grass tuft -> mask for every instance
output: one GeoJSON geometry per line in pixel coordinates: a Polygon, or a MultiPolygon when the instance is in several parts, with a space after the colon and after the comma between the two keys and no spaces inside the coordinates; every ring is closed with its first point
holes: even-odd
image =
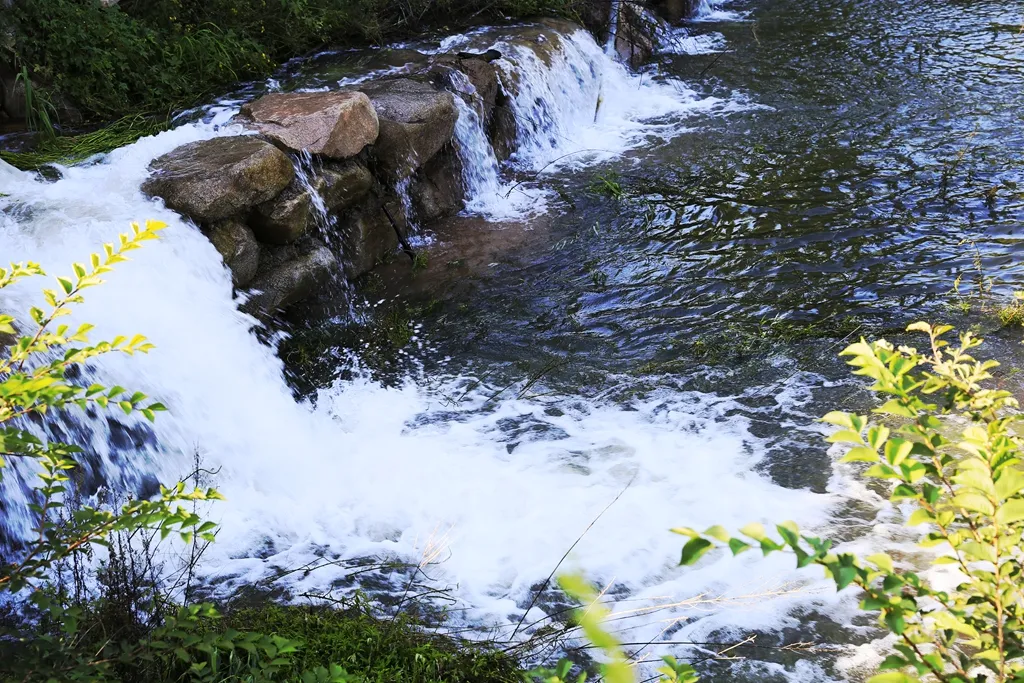
{"type": "Polygon", "coordinates": [[[366,683],[512,683],[521,681],[519,665],[512,657],[481,645],[431,633],[407,614],[400,614],[393,619],[374,616],[364,607],[357,606],[339,610],[326,607],[267,604],[226,613],[222,626],[242,631],[251,630],[303,641],[304,645],[295,659],[294,674],[333,662],[342,666],[352,675],[361,676],[366,683]]]}
{"type": "Polygon", "coordinates": [[[138,115],[123,118],[101,129],[81,135],[45,137],[35,150],[26,152],[14,152],[0,151],[0,159],[22,170],[35,170],[50,164],[72,164],[132,143],[142,137],[155,134],[168,128],[168,121],[138,115]]]}
{"type": "Polygon", "coordinates": [[[1024,326],[1024,292],[1015,292],[1013,301],[1007,304],[999,306],[996,311],[996,315],[1003,326],[1024,326]]]}

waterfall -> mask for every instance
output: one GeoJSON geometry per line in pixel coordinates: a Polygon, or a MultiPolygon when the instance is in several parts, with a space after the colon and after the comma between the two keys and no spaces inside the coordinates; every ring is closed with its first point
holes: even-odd
{"type": "Polygon", "coordinates": [[[609,11],[609,22],[608,35],[605,47],[605,53],[610,57],[616,57],[616,43],[621,7],[621,0],[611,0],[609,11]]]}
{"type": "MultiPolygon", "coordinates": [[[[452,589],[456,619],[504,628],[518,619],[533,589],[575,544],[570,566],[585,568],[595,580],[616,580],[615,594],[629,594],[631,608],[702,594],[749,594],[752,566],[768,587],[793,578],[788,558],[713,558],[691,571],[676,568],[680,539],[665,530],[685,522],[701,529],[717,522],[733,529],[758,519],[794,519],[811,528],[828,522],[832,496],[781,488],[754,470],[768,448],[739,417],[733,400],[693,391],[659,391],[623,404],[578,396],[515,397],[470,376],[409,377],[397,386],[385,386],[365,377],[337,381],[308,402],[295,401],[278,356],[253,333],[254,319],[238,311],[228,271],[214,248],[196,226],[139,192],[151,160],[187,142],[244,131],[226,124],[232,109],[213,117],[142,139],[89,164],[62,169],[62,177],[52,183],[0,163],[0,251],[8,261],[39,260],[48,272],[61,273],[135,222],[153,218],[170,224],[162,239],[137,252],[91,291],[69,323],[94,322],[96,340],[139,332],[157,346],[148,356],[100,358],[94,367],[95,381],[142,391],[169,406],[142,440],[117,449],[127,426],[114,414],[69,413],[72,435],[97,456],[91,467],[106,486],[138,494],[151,481],[171,482],[190,471],[196,449],[227,499],[207,511],[222,528],[199,568],[221,591],[251,584],[277,571],[328,558],[333,563],[318,571],[291,574],[277,584],[297,593],[353,584],[344,561],[372,557],[418,562],[440,542],[444,561],[423,566],[425,576],[452,589]],[[579,535],[613,499],[617,501],[578,545],[579,535]]],[[[519,123],[513,168],[532,177],[565,166],[604,160],[652,140],[680,133],[686,114],[718,107],[718,100],[700,99],[679,82],[640,80],[609,58],[587,33],[560,36],[548,62],[527,46],[503,43],[502,73],[519,123]]],[[[498,203],[508,194],[474,108],[461,102],[456,136],[470,194],[467,210],[500,216],[498,203]]],[[[673,634],[699,641],[704,628],[778,628],[798,598],[788,595],[732,603],[673,634]]],[[[40,277],[0,291],[0,309],[26,321],[44,283],[40,277]]],[[[658,616],[630,633],[636,640],[659,638],[667,619],[683,619],[692,612],[680,606],[660,608],[658,616]]],[[[16,462],[0,484],[3,500],[22,501],[29,469],[16,462]]],[[[7,510],[0,522],[7,537],[22,537],[31,523],[7,510]]],[[[309,160],[299,159],[299,182],[309,183],[309,160]]],[[[544,614],[535,606],[528,623],[544,614]]]]}
{"type": "Polygon", "coordinates": [[[455,97],[458,114],[455,131],[457,150],[462,168],[461,172],[467,198],[466,207],[469,211],[480,212],[491,197],[499,197],[503,188],[499,178],[498,163],[491,145],[485,134],[478,113],[460,97],[455,97]]]}
{"type": "Polygon", "coordinates": [[[604,52],[587,32],[579,30],[531,45],[507,42],[496,46],[507,57],[498,61],[505,90],[511,93],[517,128],[517,147],[511,158],[512,164],[521,170],[538,173],[610,159],[643,144],[677,135],[684,129],[684,119],[688,114],[710,110],[722,104],[718,98],[702,98],[680,81],[669,79],[660,80],[634,75],[604,52]]]}
{"type": "Polygon", "coordinates": [[[469,214],[481,215],[494,220],[503,220],[521,218],[534,214],[542,213],[547,207],[545,191],[534,188],[529,188],[501,181],[499,165],[490,141],[487,136],[477,107],[467,103],[462,96],[467,97],[479,106],[479,96],[475,88],[461,71],[452,69],[448,75],[451,87],[458,93],[454,98],[458,113],[455,131],[456,148],[462,167],[461,173],[466,196],[464,211],[469,214]]]}

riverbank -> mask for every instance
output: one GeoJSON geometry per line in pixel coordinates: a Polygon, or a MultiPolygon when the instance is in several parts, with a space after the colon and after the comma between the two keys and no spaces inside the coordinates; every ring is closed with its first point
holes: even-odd
{"type": "MultiPolygon", "coordinates": [[[[263,1],[130,0],[95,2],[76,0],[19,0],[0,10],[0,130],[17,130],[22,125],[41,133],[26,150],[1,149],[2,158],[20,168],[36,168],[52,161],[72,162],[119,147],[167,126],[171,115],[200,104],[240,82],[269,77],[286,62],[325,48],[355,49],[438,32],[449,33],[482,23],[518,21],[541,16],[566,18],[578,22],[604,39],[611,21],[611,3],[606,0],[421,0],[375,0],[263,1]]],[[[642,33],[637,14],[626,12],[621,23],[642,33]]]]}
{"type": "MultiPolygon", "coordinates": [[[[279,605],[268,597],[250,598],[224,606],[219,617],[202,620],[193,631],[199,643],[207,635],[230,639],[237,633],[270,635],[278,643],[289,642],[295,646],[282,650],[280,664],[273,669],[273,681],[306,681],[311,673],[339,667],[346,672],[339,677],[311,679],[325,683],[520,683],[524,672],[516,658],[500,645],[468,641],[446,633],[442,625],[417,617],[415,600],[394,614],[375,613],[367,602],[357,599],[338,601],[316,600],[303,605],[279,605]]],[[[166,620],[171,603],[148,603],[150,586],[142,576],[138,583],[117,585],[118,590],[90,600],[74,600],[55,585],[53,589],[77,616],[78,646],[82,652],[104,648],[103,638],[145,643],[166,620]]],[[[50,632],[51,624],[23,620],[24,616],[0,608],[0,680],[8,680],[12,672],[22,672],[39,663],[31,640],[64,635],[50,632]]],[[[239,680],[230,675],[246,669],[225,656],[219,676],[187,677],[187,659],[168,664],[141,653],[116,665],[109,680],[163,683],[185,680],[239,680]]],[[[30,674],[25,680],[38,680],[30,674]]],[[[202,669],[191,673],[202,676],[202,669]]],[[[239,652],[249,650],[238,645],[239,652]]],[[[200,604],[189,602],[181,607],[200,604]]]]}
{"type": "MultiPolygon", "coordinates": [[[[245,82],[277,74],[283,66],[329,47],[335,51],[380,48],[397,40],[448,34],[485,23],[510,23],[542,17],[559,17],[581,24],[604,42],[610,29],[617,34],[615,45],[625,60],[636,64],[650,56],[656,28],[644,3],[613,3],[608,0],[472,0],[437,3],[426,0],[410,2],[327,0],[314,5],[304,2],[197,3],[186,0],[87,2],[76,0],[44,0],[40,2],[15,2],[0,10],[0,158],[20,169],[35,170],[53,163],[69,164],[124,146],[180,122],[179,114],[245,82]]],[[[695,2],[673,0],[652,5],[668,17],[694,11],[695,2]]]]}
{"type": "MultiPolygon", "coordinates": [[[[206,101],[210,96],[236,82],[270,75],[280,64],[326,45],[357,47],[471,21],[544,14],[580,14],[580,0],[513,0],[452,2],[440,5],[422,0],[408,2],[333,0],[314,2],[265,2],[260,0],[196,2],[181,0],[86,2],[74,0],[17,1],[4,11],[8,35],[0,59],[7,66],[2,76],[10,91],[15,88],[8,81],[24,67],[37,85],[36,102],[30,106],[29,118],[48,107],[60,124],[97,123],[135,114],[162,115],[206,101]]],[[[15,119],[18,112],[8,110],[7,114],[15,119]]]]}

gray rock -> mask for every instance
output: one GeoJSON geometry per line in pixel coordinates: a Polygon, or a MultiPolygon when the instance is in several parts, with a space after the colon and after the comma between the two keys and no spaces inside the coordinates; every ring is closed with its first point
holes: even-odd
{"type": "Polygon", "coordinates": [[[0,109],[12,120],[20,121],[25,119],[27,112],[26,94],[24,84],[18,80],[17,74],[13,68],[5,64],[0,64],[0,109]]]}
{"type": "Polygon", "coordinates": [[[261,265],[255,279],[251,282],[252,295],[242,308],[248,312],[257,315],[267,315],[309,297],[322,287],[328,284],[339,271],[337,259],[328,247],[311,238],[306,238],[294,244],[267,249],[267,257],[261,265]]]}
{"type": "Polygon", "coordinates": [[[693,15],[697,4],[695,0],[659,0],[655,6],[658,11],[665,19],[674,24],[693,15]]]}
{"type": "Polygon", "coordinates": [[[514,112],[507,102],[502,102],[495,107],[488,133],[496,158],[500,161],[506,160],[515,151],[517,144],[517,124],[514,112]]]}
{"type": "Polygon", "coordinates": [[[472,104],[478,107],[478,112],[485,124],[490,122],[496,102],[499,87],[496,67],[489,62],[478,58],[461,58],[455,55],[448,54],[437,57],[430,70],[444,80],[448,78],[446,71],[451,69],[456,70],[464,74],[475,91],[475,97],[472,104]]]}
{"type": "Polygon", "coordinates": [[[622,3],[620,7],[620,13],[618,30],[616,34],[615,49],[621,59],[636,68],[651,58],[654,48],[658,22],[645,12],[640,12],[629,3],[622,3]]]}
{"type": "MultiPolygon", "coordinates": [[[[24,80],[19,78],[19,72],[9,65],[0,62],[0,113],[15,121],[25,121],[28,114],[26,90],[24,80]]],[[[82,122],[81,112],[65,97],[58,92],[48,90],[46,94],[48,102],[48,116],[53,124],[75,125],[82,122]]],[[[0,54],[3,50],[5,36],[0,28],[0,54]]],[[[31,87],[37,91],[41,90],[40,86],[33,78],[31,87]]]]}
{"type": "Polygon", "coordinates": [[[141,186],[146,195],[162,198],[168,207],[191,218],[196,222],[209,224],[230,217],[243,216],[252,208],[277,196],[294,179],[294,168],[288,156],[271,144],[251,136],[231,136],[193,142],[177,148],[150,163],[152,174],[141,186]]]}
{"type": "Polygon", "coordinates": [[[431,221],[455,214],[462,208],[465,192],[461,177],[462,170],[457,154],[449,147],[438,154],[417,171],[410,186],[410,192],[416,216],[421,221],[431,221]]]}
{"type": "Polygon", "coordinates": [[[318,175],[318,179],[323,199],[326,206],[330,211],[343,212],[365,197],[374,184],[373,176],[365,166],[357,162],[351,161],[340,164],[325,164],[318,175]]]}
{"type": "Polygon", "coordinates": [[[248,284],[256,274],[259,263],[259,255],[260,249],[252,230],[240,221],[229,219],[214,224],[206,230],[207,236],[217,250],[222,256],[225,264],[232,273],[232,280],[235,287],[242,287],[248,284]]]}
{"type": "MultiPolygon", "coordinates": [[[[395,253],[399,244],[395,229],[385,211],[379,198],[371,195],[361,205],[339,220],[338,227],[342,240],[342,253],[344,262],[345,274],[350,279],[354,279],[366,273],[395,253]]],[[[387,203],[388,211],[404,235],[409,229],[400,205],[397,201],[392,200],[387,203]]]]}
{"type": "Polygon", "coordinates": [[[283,245],[291,243],[305,235],[309,225],[313,208],[313,201],[309,190],[301,188],[294,182],[276,197],[257,206],[251,217],[251,225],[256,238],[261,242],[277,245],[283,245]]]}
{"type": "Polygon", "coordinates": [[[379,130],[377,114],[369,99],[361,92],[344,91],[339,92],[291,93],[269,94],[243,106],[241,110],[242,115],[251,119],[255,128],[288,151],[304,151],[332,159],[344,159],[354,156],[377,139],[379,130]]]}
{"type": "Polygon", "coordinates": [[[431,84],[404,78],[395,78],[363,84],[359,87],[369,96],[377,113],[380,124],[380,133],[372,151],[380,171],[391,179],[405,178],[436,154],[453,136],[457,113],[452,94],[435,88],[431,84]]]}

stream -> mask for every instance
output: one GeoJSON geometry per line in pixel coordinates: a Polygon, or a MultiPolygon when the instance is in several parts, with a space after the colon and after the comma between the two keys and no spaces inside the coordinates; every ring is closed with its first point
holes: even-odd
{"type": "MultiPolygon", "coordinates": [[[[868,410],[874,401],[836,355],[857,336],[900,338],[907,323],[923,318],[977,326],[989,335],[988,352],[1005,363],[999,380],[1019,391],[1022,331],[1000,328],[985,307],[1024,288],[1024,32],[1024,4],[1002,0],[737,0],[703,5],[698,17],[668,30],[651,64],[630,72],[584,32],[566,35],[549,63],[501,42],[503,32],[530,28],[488,27],[375,51],[330,51],[290,64],[270,83],[250,84],[167,131],[45,179],[0,165],[0,247],[4,261],[37,260],[56,274],[116,237],[133,220],[160,219],[172,227],[90,293],[76,317],[97,324],[96,339],[140,331],[157,345],[149,356],[102,360],[95,380],[145,391],[171,408],[153,425],[80,414],[49,429],[90,446],[82,488],[87,495],[148,491],[193,471],[197,457],[227,499],[208,510],[222,528],[200,567],[207,587],[223,593],[259,584],[293,600],[366,590],[392,603],[418,590],[448,613],[448,626],[499,640],[522,638],[557,620],[565,600],[543,583],[553,570],[579,570],[605,589],[620,634],[641,660],[668,654],[699,660],[708,681],[856,681],[881,660],[872,616],[858,615],[854,592],[836,593],[815,567],[795,571],[791,558],[712,553],[691,569],[676,566],[684,539],[668,529],[792,520],[856,553],[889,549],[914,562],[914,536],[894,509],[827,445],[818,417],[833,409],[868,410]],[[380,73],[402,73],[411,54],[493,47],[502,52],[503,77],[517,80],[518,148],[500,165],[464,105],[456,132],[469,199],[462,214],[422,228],[416,240],[429,261],[415,270],[401,254],[354,288],[352,316],[293,312],[280,329],[255,331],[233,298],[230,275],[201,232],[138,190],[152,159],[186,142],[230,133],[239,102],[265,90],[349,86],[380,73]],[[378,353],[381,319],[404,334],[399,351],[378,353]],[[731,662],[710,657],[720,647],[752,636],[731,662]]],[[[2,292],[0,308],[23,312],[38,301],[39,282],[29,281],[2,292]]],[[[3,500],[22,501],[30,472],[20,471],[2,482],[3,500]]],[[[27,534],[29,520],[0,513],[4,537],[27,534]]]]}

